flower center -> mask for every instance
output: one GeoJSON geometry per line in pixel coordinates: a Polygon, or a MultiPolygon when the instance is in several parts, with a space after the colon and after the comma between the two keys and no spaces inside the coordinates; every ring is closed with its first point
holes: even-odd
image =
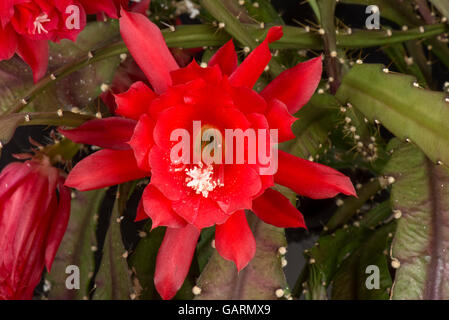
{"type": "Polygon", "coordinates": [[[47,34],[49,32],[43,27],[43,23],[51,21],[46,13],[41,13],[35,20],[33,23],[34,28],[33,29],[32,33],[33,35],[37,33],[40,34],[43,32],[47,34]]]}
{"type": "Polygon", "coordinates": [[[195,190],[196,194],[202,194],[203,198],[208,198],[209,192],[213,191],[216,187],[220,187],[224,184],[219,180],[221,179],[214,180],[214,169],[212,165],[208,165],[206,168],[201,162],[190,169],[185,169],[187,177],[186,178],[187,186],[195,190]]]}

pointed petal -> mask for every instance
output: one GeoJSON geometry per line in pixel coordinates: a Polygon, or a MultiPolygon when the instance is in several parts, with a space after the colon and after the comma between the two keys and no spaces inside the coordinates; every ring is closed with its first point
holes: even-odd
{"type": "Polygon", "coordinates": [[[64,186],[64,181],[61,177],[58,182],[59,198],[59,204],[57,208],[56,213],[52,218],[52,223],[48,230],[49,230],[48,237],[46,242],[45,261],[46,268],[48,272],[50,272],[53,261],[56,255],[58,249],[66,230],[69,221],[71,204],[71,194],[70,189],[64,186]]]}
{"type": "Polygon", "coordinates": [[[138,167],[132,150],[123,150],[118,151],[114,150],[105,149],[96,152],[81,161],[72,169],[67,178],[65,185],[69,187],[75,188],[81,191],[85,191],[102,188],[146,177],[150,173],[140,170],[138,167]]]}
{"type": "Polygon", "coordinates": [[[188,273],[200,233],[198,229],[193,226],[188,224],[185,228],[167,228],[163,241],[158,253],[154,281],[157,291],[164,300],[168,300],[173,298],[182,285],[188,273]]]}
{"type": "Polygon", "coordinates": [[[214,191],[210,193],[210,198],[215,201],[223,212],[227,214],[231,214],[238,210],[245,209],[251,209],[252,200],[260,191],[262,187],[261,179],[259,174],[256,170],[253,165],[236,165],[224,165],[222,178],[223,186],[214,190],[214,191]]]}
{"type": "Polygon", "coordinates": [[[172,202],[172,207],[175,212],[180,216],[184,218],[187,222],[195,226],[199,229],[210,227],[216,224],[220,224],[225,222],[229,217],[229,215],[225,214],[218,206],[215,202],[208,198],[205,198],[201,195],[194,194],[181,200],[172,202]]]}
{"type": "Polygon", "coordinates": [[[356,196],[356,192],[349,178],[336,170],[326,166],[299,158],[285,152],[279,150],[279,162],[278,171],[275,175],[275,182],[291,189],[301,195],[314,199],[332,198],[339,193],[347,195],[356,196]]]}
{"type": "Polygon", "coordinates": [[[256,243],[254,237],[246,219],[245,211],[241,210],[234,213],[224,224],[216,226],[215,237],[215,245],[218,252],[222,257],[235,263],[238,270],[239,271],[246,267],[253,257],[254,257],[256,249],[256,243]]]}
{"type": "Polygon", "coordinates": [[[297,119],[290,114],[285,104],[280,101],[275,99],[270,101],[268,109],[266,115],[270,128],[271,129],[278,129],[278,142],[283,142],[296,138],[292,131],[291,126],[297,119]]]}
{"type": "Polygon", "coordinates": [[[282,228],[306,228],[305,222],[302,214],[291,204],[290,200],[277,191],[272,189],[267,189],[262,195],[253,201],[253,207],[252,211],[262,220],[267,223],[282,228]]]}
{"type": "Polygon", "coordinates": [[[132,84],[130,88],[126,92],[114,95],[117,106],[116,113],[125,117],[132,119],[138,120],[142,114],[146,113],[150,104],[157,96],[145,83],[139,81],[132,84]]]}
{"type": "Polygon", "coordinates": [[[268,44],[278,40],[283,36],[282,27],[278,26],[277,27],[273,27],[269,30],[266,38],[242,63],[232,74],[230,77],[231,84],[235,86],[245,86],[252,88],[255,84],[258,79],[271,59],[271,54],[268,44]]]}
{"type": "Polygon", "coordinates": [[[133,134],[134,129],[136,126],[136,121],[119,117],[110,117],[103,119],[94,119],[86,122],[77,128],[66,130],[59,128],[58,131],[69,139],[77,143],[81,143],[98,146],[104,148],[120,150],[125,150],[130,149],[128,142],[133,134]]]}
{"type": "Polygon", "coordinates": [[[183,84],[199,78],[203,78],[206,82],[211,83],[209,82],[218,83],[222,78],[222,74],[220,69],[218,66],[212,67],[203,68],[197,64],[197,63],[194,59],[190,64],[183,68],[171,72],[171,76],[173,85],[183,84]]]}
{"type": "Polygon", "coordinates": [[[45,74],[47,70],[48,64],[48,59],[49,53],[48,42],[45,40],[31,40],[25,37],[18,37],[18,49],[17,51],[19,55],[31,68],[33,72],[33,78],[35,83],[41,79],[45,74]]]}
{"type": "Polygon", "coordinates": [[[171,206],[171,201],[164,196],[156,187],[150,184],[146,187],[142,196],[144,209],[146,213],[152,220],[152,229],[153,229],[159,226],[164,226],[172,228],[181,228],[186,225],[186,221],[174,212],[171,206]]]}
{"type": "Polygon", "coordinates": [[[322,72],[322,62],[321,57],[318,57],[299,64],[292,68],[284,71],[269,84],[265,88],[260,94],[268,101],[273,99],[277,99],[285,103],[290,113],[292,114],[296,113],[299,109],[307,103],[315,91],[320,81],[322,72]]]}
{"type": "Polygon", "coordinates": [[[132,148],[138,165],[142,170],[146,171],[150,171],[149,157],[149,153],[154,144],[153,135],[153,131],[155,123],[148,115],[143,114],[135,127],[134,132],[129,143],[132,148]]]}
{"type": "Polygon", "coordinates": [[[234,45],[232,38],[216,52],[209,61],[208,66],[211,67],[215,65],[218,65],[224,75],[231,75],[236,69],[238,65],[238,60],[234,45]]]}
{"type": "Polygon", "coordinates": [[[9,23],[5,28],[0,27],[0,61],[9,59],[13,56],[17,49],[17,38],[16,34],[14,30],[9,23]]]}
{"type": "Polygon", "coordinates": [[[170,72],[179,68],[175,60],[171,54],[158,27],[142,14],[127,12],[122,8],[120,22],[120,31],[123,39],[130,52],[147,77],[156,93],[160,94],[166,91],[171,84],[170,72]]]}

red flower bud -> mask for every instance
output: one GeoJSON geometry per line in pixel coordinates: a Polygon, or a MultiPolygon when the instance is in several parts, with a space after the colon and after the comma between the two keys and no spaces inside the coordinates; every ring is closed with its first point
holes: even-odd
{"type": "Polygon", "coordinates": [[[45,158],[41,160],[31,160],[24,162],[15,162],[8,165],[0,174],[0,233],[2,237],[0,244],[0,299],[31,299],[35,287],[39,283],[44,266],[50,271],[55,255],[66,229],[70,213],[70,190],[63,186],[64,180],[59,174],[58,170],[50,165],[49,160],[45,158]]]}

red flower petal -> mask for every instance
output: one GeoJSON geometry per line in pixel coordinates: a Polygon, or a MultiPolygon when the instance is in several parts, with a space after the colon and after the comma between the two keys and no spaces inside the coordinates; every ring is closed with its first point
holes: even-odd
{"type": "Polygon", "coordinates": [[[154,281],[157,290],[161,297],[165,300],[173,298],[182,285],[188,273],[200,233],[198,229],[193,226],[188,224],[185,228],[167,228],[163,241],[158,253],[155,272],[154,281]]]}
{"type": "Polygon", "coordinates": [[[39,81],[45,74],[47,70],[48,64],[48,57],[49,53],[48,42],[45,40],[31,40],[25,37],[18,37],[18,47],[17,52],[22,59],[30,66],[33,72],[33,76],[34,82],[39,81]]]}
{"type": "Polygon", "coordinates": [[[223,174],[223,186],[217,188],[210,193],[210,198],[216,201],[221,210],[227,214],[231,214],[238,210],[245,209],[251,209],[252,201],[253,197],[259,193],[262,187],[262,183],[259,175],[255,169],[250,165],[244,165],[233,164],[229,165],[223,165],[224,169],[223,174]]]}
{"type": "Polygon", "coordinates": [[[132,3],[131,7],[131,11],[133,12],[140,13],[146,15],[146,14],[149,9],[150,3],[152,1],[148,0],[142,0],[139,2],[132,3]]]}
{"type": "MultiPolygon", "coordinates": [[[[263,114],[257,113],[251,113],[246,116],[250,122],[253,128],[258,130],[263,129],[268,129],[269,127],[268,122],[266,118],[263,114]]],[[[262,194],[268,188],[274,186],[274,179],[273,175],[269,174],[270,175],[260,175],[261,184],[261,188],[258,194],[253,197],[256,198],[262,194]]],[[[265,154],[266,156],[271,155],[271,151],[272,152],[270,143],[271,139],[269,131],[266,131],[266,149],[265,154]]],[[[256,171],[260,173],[261,168],[265,168],[267,171],[269,164],[264,163],[262,164],[259,157],[257,157],[257,163],[254,167],[256,171]]],[[[258,154],[263,154],[261,150],[259,150],[259,146],[257,146],[258,154]]]]}
{"type": "Polygon", "coordinates": [[[173,85],[184,84],[190,81],[195,80],[199,78],[203,78],[206,82],[213,83],[218,83],[222,79],[222,75],[221,71],[219,67],[211,67],[203,68],[199,66],[195,60],[191,60],[193,61],[185,67],[171,72],[171,76],[173,85]]]}
{"type": "Polygon", "coordinates": [[[142,114],[146,113],[148,109],[150,104],[157,96],[145,83],[139,81],[132,84],[130,88],[126,92],[119,94],[114,95],[117,106],[116,113],[125,117],[133,119],[138,120],[142,114]]]}
{"type": "Polygon", "coordinates": [[[23,184],[24,179],[26,179],[30,169],[26,166],[25,166],[20,162],[12,162],[5,167],[0,173],[0,178],[4,183],[0,184],[0,202],[4,201],[10,196],[12,192],[14,192],[15,188],[23,184]]]}
{"type": "Polygon", "coordinates": [[[267,223],[282,228],[306,228],[304,219],[301,213],[291,204],[290,200],[277,191],[268,188],[262,195],[253,201],[253,207],[252,211],[262,220],[267,223]]]}
{"type": "Polygon", "coordinates": [[[254,237],[246,219],[245,211],[241,210],[233,214],[224,224],[216,226],[215,237],[215,245],[218,252],[222,257],[228,260],[234,261],[238,270],[239,271],[246,267],[254,256],[256,251],[256,243],[254,237]]]}
{"type": "Polygon", "coordinates": [[[146,213],[143,206],[143,199],[141,198],[139,202],[136,214],[136,217],[134,221],[137,222],[144,220],[149,218],[149,217],[146,213]]]}
{"type": "Polygon", "coordinates": [[[281,25],[276,27],[273,27],[269,30],[266,38],[242,63],[232,74],[230,78],[231,83],[235,86],[245,86],[251,88],[254,86],[257,80],[263,72],[265,68],[268,64],[271,58],[271,53],[269,49],[269,44],[280,39],[283,34],[281,25]]]}
{"type": "Polygon", "coordinates": [[[69,187],[75,188],[81,191],[85,191],[102,188],[146,177],[150,173],[140,170],[138,167],[132,150],[117,151],[115,150],[104,149],[96,152],[81,161],[72,169],[67,178],[65,185],[69,187]]]}
{"type": "Polygon", "coordinates": [[[154,144],[153,135],[153,131],[155,124],[153,120],[147,115],[143,114],[135,127],[134,132],[129,143],[133,149],[136,160],[139,167],[140,168],[145,171],[150,171],[149,156],[149,152],[154,144]]]}
{"type": "Polygon", "coordinates": [[[270,128],[271,129],[278,129],[278,142],[283,142],[296,138],[292,131],[291,128],[292,125],[297,119],[290,114],[285,104],[278,100],[271,100],[266,115],[270,128]]]}
{"type": "Polygon", "coordinates": [[[230,76],[236,69],[238,65],[238,58],[235,49],[234,44],[232,38],[216,52],[209,61],[208,65],[211,67],[217,65],[219,66],[223,74],[230,76]]]}
{"type": "Polygon", "coordinates": [[[234,103],[237,107],[241,111],[246,114],[249,113],[264,113],[267,108],[267,104],[264,98],[257,93],[253,90],[247,87],[231,87],[231,93],[234,103]]]}
{"type": "Polygon", "coordinates": [[[314,199],[332,198],[339,193],[356,196],[356,192],[349,178],[341,173],[329,167],[302,159],[282,151],[279,151],[279,162],[278,171],[275,175],[275,182],[288,187],[299,194],[314,199]]]}
{"type": "Polygon", "coordinates": [[[57,207],[56,186],[58,175],[57,169],[49,167],[44,167],[32,160],[21,164],[28,172],[27,176],[8,198],[0,201],[0,222],[2,238],[0,245],[0,282],[0,299],[31,299],[34,288],[39,282],[45,262],[45,244],[51,222],[55,217],[55,211],[57,207]]]}
{"type": "Polygon", "coordinates": [[[174,210],[179,215],[191,224],[195,226],[199,229],[206,228],[214,225],[217,223],[223,223],[230,217],[227,215],[219,208],[215,202],[208,198],[205,198],[200,195],[194,194],[190,196],[178,201],[173,201],[172,206],[174,210]]]}
{"type": "Polygon", "coordinates": [[[53,261],[56,255],[58,249],[66,230],[69,221],[71,204],[71,194],[70,189],[64,186],[64,181],[61,177],[58,182],[59,200],[59,204],[56,213],[48,230],[49,230],[48,237],[46,243],[45,260],[45,264],[48,272],[50,272],[53,261]]]}
{"type": "Polygon", "coordinates": [[[146,187],[142,196],[143,202],[143,206],[146,213],[152,220],[152,229],[153,229],[159,226],[164,226],[172,228],[181,228],[186,225],[186,221],[174,212],[171,206],[171,201],[164,196],[156,187],[151,184],[146,187]]]}
{"type": "Polygon", "coordinates": [[[116,5],[113,0],[94,0],[96,1],[88,0],[79,0],[83,6],[87,14],[92,14],[103,13],[103,12],[110,17],[115,19],[118,18],[116,5]]]}
{"type": "MultiPolygon", "coordinates": [[[[16,34],[10,24],[9,24],[4,28],[3,29],[0,25],[0,61],[9,59],[13,56],[16,51],[17,47],[17,39],[16,34]]],[[[0,11],[1,13],[1,8],[0,11]]]]}
{"type": "Polygon", "coordinates": [[[154,89],[156,93],[164,93],[171,84],[170,71],[178,69],[178,65],[167,47],[163,37],[159,28],[146,17],[142,14],[127,12],[122,8],[120,22],[120,31],[123,39],[130,52],[147,77],[154,89]]]}
{"type": "Polygon", "coordinates": [[[244,114],[236,108],[222,107],[217,104],[221,102],[216,99],[208,105],[187,105],[175,106],[167,109],[160,113],[154,131],[154,139],[156,144],[163,148],[170,148],[179,142],[170,141],[170,137],[174,130],[181,128],[186,129],[193,137],[193,121],[201,121],[201,125],[207,124],[216,128],[224,133],[224,129],[235,129],[239,128],[244,131],[249,128],[249,123],[244,114]]]}
{"type": "Polygon", "coordinates": [[[14,0],[4,0],[0,1],[0,28],[4,28],[14,14],[14,0]]]}
{"type": "Polygon", "coordinates": [[[130,149],[128,142],[133,134],[134,129],[136,126],[136,121],[118,117],[111,117],[103,119],[96,119],[88,121],[74,129],[66,130],[59,128],[58,131],[74,142],[88,144],[110,149],[125,150],[130,149]]]}
{"type": "Polygon", "coordinates": [[[322,62],[321,57],[318,57],[299,64],[293,68],[284,71],[269,84],[265,88],[260,94],[268,101],[273,99],[277,99],[285,103],[290,113],[292,114],[296,113],[299,109],[307,103],[315,91],[320,81],[322,72],[322,62]]]}

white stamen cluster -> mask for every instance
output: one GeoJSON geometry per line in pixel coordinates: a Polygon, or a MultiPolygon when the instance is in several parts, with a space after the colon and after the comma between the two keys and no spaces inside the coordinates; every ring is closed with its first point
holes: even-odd
{"type": "Polygon", "coordinates": [[[212,165],[208,165],[207,167],[203,168],[203,164],[199,162],[199,165],[194,167],[190,169],[185,169],[186,174],[187,176],[185,181],[187,182],[187,186],[195,190],[197,194],[202,194],[203,197],[207,198],[209,193],[214,190],[218,186],[224,185],[219,181],[213,181],[213,175],[214,171],[212,165]]]}
{"type": "Polygon", "coordinates": [[[36,34],[36,28],[39,35],[41,32],[43,32],[47,34],[48,32],[43,26],[42,24],[46,22],[50,22],[51,21],[46,13],[42,13],[37,17],[33,23],[34,29],[33,28],[32,34],[36,34]]]}

